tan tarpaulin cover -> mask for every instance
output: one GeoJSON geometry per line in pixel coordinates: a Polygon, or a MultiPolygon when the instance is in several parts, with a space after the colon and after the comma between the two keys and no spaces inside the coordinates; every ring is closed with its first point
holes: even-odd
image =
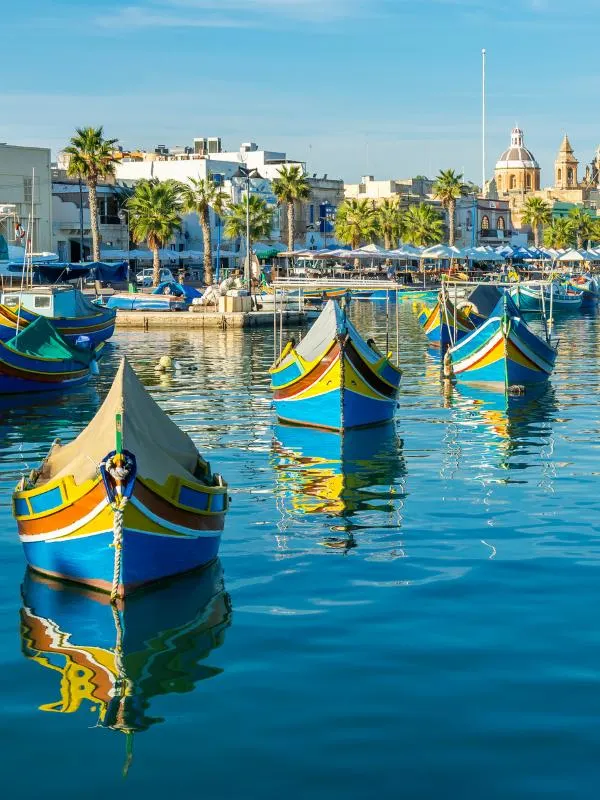
{"type": "Polygon", "coordinates": [[[64,446],[55,446],[44,465],[37,485],[60,477],[73,476],[78,485],[97,476],[97,467],[116,446],[115,416],[122,410],[123,416],[123,447],[135,455],[139,477],[152,479],[162,485],[171,474],[189,478],[197,468],[198,452],[192,440],[171,421],[150,396],[127,361],[123,358],[110,391],[102,406],[85,430],[72,442],[64,446]]]}

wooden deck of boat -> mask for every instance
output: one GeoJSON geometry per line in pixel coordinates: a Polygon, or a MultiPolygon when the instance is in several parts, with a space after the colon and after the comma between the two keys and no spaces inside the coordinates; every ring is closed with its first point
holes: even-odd
{"type": "MultiPolygon", "coordinates": [[[[193,311],[170,312],[150,311],[129,311],[117,310],[116,328],[141,328],[145,330],[163,328],[183,328],[187,329],[212,328],[226,329],[255,327],[262,326],[273,326],[273,310],[267,310],[247,312],[231,312],[223,313],[216,311],[205,311],[201,312],[193,311]]],[[[298,325],[306,323],[312,315],[296,310],[283,310],[283,323],[287,325],[298,325]]],[[[281,313],[278,309],[277,316],[281,313]]]]}

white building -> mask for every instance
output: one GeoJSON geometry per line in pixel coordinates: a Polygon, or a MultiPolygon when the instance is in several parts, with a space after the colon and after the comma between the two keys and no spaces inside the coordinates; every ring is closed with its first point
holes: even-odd
{"type": "Polygon", "coordinates": [[[0,234],[11,245],[24,243],[19,237],[17,225],[25,229],[33,206],[33,252],[50,252],[52,247],[52,199],[50,161],[50,149],[42,148],[16,146],[0,143],[0,230],[0,234]]]}

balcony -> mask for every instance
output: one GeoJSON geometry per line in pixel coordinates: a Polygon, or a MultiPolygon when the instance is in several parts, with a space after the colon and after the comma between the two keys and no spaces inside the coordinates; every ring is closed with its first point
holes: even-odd
{"type": "Polygon", "coordinates": [[[99,220],[100,224],[105,225],[119,225],[123,224],[121,220],[118,215],[99,215],[99,220]]]}
{"type": "Polygon", "coordinates": [[[479,229],[479,240],[502,241],[509,238],[513,235],[513,231],[508,230],[504,229],[493,229],[488,228],[484,229],[479,229]]]}

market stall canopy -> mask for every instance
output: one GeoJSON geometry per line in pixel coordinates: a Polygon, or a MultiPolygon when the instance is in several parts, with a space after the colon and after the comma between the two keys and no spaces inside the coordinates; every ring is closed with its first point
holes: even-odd
{"type": "Polygon", "coordinates": [[[562,262],[582,262],[590,260],[587,254],[583,251],[578,250],[574,249],[570,249],[565,252],[556,259],[557,261],[562,262]]]}

